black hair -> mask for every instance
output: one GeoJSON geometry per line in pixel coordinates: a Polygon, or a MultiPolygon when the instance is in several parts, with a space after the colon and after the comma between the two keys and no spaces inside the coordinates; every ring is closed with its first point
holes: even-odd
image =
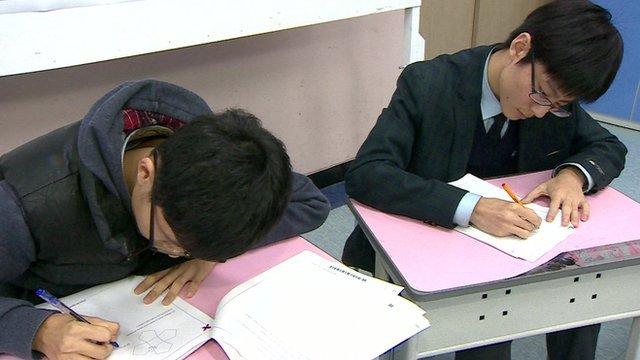
{"type": "Polygon", "coordinates": [[[178,130],[157,148],[158,163],[152,196],[157,205],[161,207],[168,223],[176,235],[181,246],[195,258],[216,261],[222,261],[241,254],[257,244],[281,217],[288,202],[292,186],[292,172],[289,158],[283,143],[262,127],[259,119],[244,110],[231,109],[224,112],[195,119],[178,130]]]}
{"type": "MultiPolygon", "coordinates": [[[[520,26],[513,31],[505,42],[499,45],[498,49],[509,48],[512,41],[522,33],[529,33],[532,38],[532,46],[536,59],[546,66],[547,72],[558,84],[562,93],[585,102],[593,102],[605,93],[613,81],[622,61],[623,51],[623,41],[621,35],[611,22],[611,13],[604,8],[585,0],[557,0],[542,6],[531,12],[520,26]]],[[[522,61],[529,62],[528,56],[522,61]]]]}

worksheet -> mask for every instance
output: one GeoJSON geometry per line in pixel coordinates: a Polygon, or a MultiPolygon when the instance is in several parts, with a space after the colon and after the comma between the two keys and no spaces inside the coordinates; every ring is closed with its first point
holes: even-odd
{"type": "Polygon", "coordinates": [[[372,359],[429,326],[423,310],[398,294],[402,288],[359,273],[344,266],[320,257],[310,252],[303,252],[235,288],[225,296],[218,309],[213,337],[218,341],[228,354],[235,352],[243,356],[229,356],[230,360],[241,359],[281,360],[294,359],[372,359]]]}
{"type": "MultiPolygon", "coordinates": [[[[516,236],[499,237],[486,233],[472,225],[468,227],[457,226],[455,230],[465,234],[512,256],[532,262],[537,260],[565,239],[574,232],[574,228],[570,225],[565,227],[561,225],[561,213],[557,215],[553,222],[548,223],[545,219],[549,209],[534,203],[523,205],[534,211],[542,220],[541,225],[528,239],[522,239],[516,236]]],[[[470,174],[466,174],[464,177],[449,184],[466,190],[484,197],[496,198],[511,202],[514,202],[504,190],[470,174]]]]}
{"type": "MultiPolygon", "coordinates": [[[[62,298],[61,301],[78,313],[87,316],[94,316],[120,323],[120,330],[117,342],[120,347],[114,350],[109,359],[180,359],[185,357],[211,338],[213,319],[178,297],[170,306],[163,306],[159,300],[146,306],[142,301],[143,295],[135,295],[133,290],[144,278],[139,276],[133,276],[116,282],[102,285],[62,298]]],[[[46,304],[37,306],[44,308],[53,308],[46,304]]]]}
{"type": "Polygon", "coordinates": [[[404,288],[357,272],[341,264],[308,251],[303,251],[253,278],[237,286],[224,296],[218,305],[215,320],[178,297],[171,306],[162,306],[159,300],[147,306],[142,303],[143,295],[135,296],[133,290],[143,278],[134,276],[116,282],[95,287],[64,298],[60,300],[80,314],[98,317],[118,322],[121,327],[117,341],[120,347],[114,350],[110,359],[182,359],[212,337],[217,341],[231,360],[344,359],[371,359],[430,326],[423,310],[398,294],[404,288]]]}

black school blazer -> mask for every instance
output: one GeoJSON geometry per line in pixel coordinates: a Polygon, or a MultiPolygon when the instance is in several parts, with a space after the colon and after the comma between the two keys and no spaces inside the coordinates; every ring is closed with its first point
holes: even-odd
{"type": "MultiPolygon", "coordinates": [[[[477,120],[481,115],[480,104],[484,64],[493,46],[482,46],[453,54],[440,56],[432,60],[414,63],[406,67],[397,81],[397,87],[388,107],[383,110],[374,127],[361,147],[345,178],[347,192],[352,198],[381,210],[439,224],[451,228],[455,226],[452,221],[457,205],[466,192],[445,183],[459,178],[465,174],[472,147],[477,120]]],[[[549,113],[543,118],[521,119],[518,167],[519,173],[552,169],[563,163],[571,162],[580,164],[589,172],[594,181],[593,192],[608,185],[624,168],[626,148],[617,138],[601,126],[576,102],[570,105],[571,117],[559,118],[549,113]]]]}

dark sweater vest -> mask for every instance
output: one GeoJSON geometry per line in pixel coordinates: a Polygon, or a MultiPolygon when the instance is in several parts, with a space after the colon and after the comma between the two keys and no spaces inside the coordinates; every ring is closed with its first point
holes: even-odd
{"type": "Polygon", "coordinates": [[[475,131],[474,140],[470,156],[467,167],[467,172],[481,178],[493,177],[516,173],[518,168],[519,122],[510,122],[505,134],[497,144],[491,144],[487,136],[483,120],[479,118],[477,124],[475,131]]]}

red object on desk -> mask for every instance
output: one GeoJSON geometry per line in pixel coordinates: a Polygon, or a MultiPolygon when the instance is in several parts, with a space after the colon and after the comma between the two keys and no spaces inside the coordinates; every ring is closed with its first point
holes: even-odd
{"type": "MultiPolygon", "coordinates": [[[[526,272],[548,261],[563,252],[640,239],[640,204],[611,188],[607,188],[593,195],[586,196],[591,209],[589,221],[581,223],[574,233],[537,261],[530,262],[512,257],[481,242],[456,231],[428,225],[421,221],[401,216],[387,214],[352,200],[354,207],[386,254],[386,258],[392,262],[404,280],[403,286],[410,286],[414,291],[427,293],[510,278],[526,272]]],[[[546,171],[498,179],[488,180],[498,187],[504,182],[508,182],[520,196],[524,196],[536,186],[551,177],[550,171],[546,171]]]]}

